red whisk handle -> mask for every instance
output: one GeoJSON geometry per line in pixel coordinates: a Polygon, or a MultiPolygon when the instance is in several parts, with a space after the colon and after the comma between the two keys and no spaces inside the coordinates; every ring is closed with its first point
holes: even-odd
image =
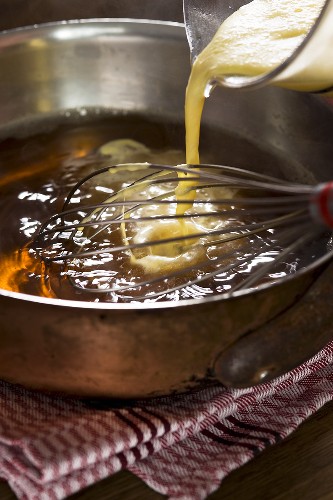
{"type": "Polygon", "coordinates": [[[332,181],[318,185],[311,200],[310,207],[312,216],[319,222],[333,229],[333,181],[332,181]]]}

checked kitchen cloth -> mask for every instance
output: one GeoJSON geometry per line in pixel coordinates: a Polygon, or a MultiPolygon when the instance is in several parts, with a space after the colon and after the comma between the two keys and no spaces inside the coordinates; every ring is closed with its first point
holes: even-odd
{"type": "Polygon", "coordinates": [[[137,402],[131,406],[114,409],[97,409],[77,400],[52,397],[0,382],[0,477],[7,480],[19,499],[38,500],[61,499],[122,469],[128,469],[146,482],[150,487],[172,499],[194,500],[203,499],[218,488],[224,477],[270,445],[286,437],[304,420],[333,398],[333,341],[312,359],[286,375],[259,387],[240,390],[230,390],[218,385],[213,385],[188,394],[137,402]]]}

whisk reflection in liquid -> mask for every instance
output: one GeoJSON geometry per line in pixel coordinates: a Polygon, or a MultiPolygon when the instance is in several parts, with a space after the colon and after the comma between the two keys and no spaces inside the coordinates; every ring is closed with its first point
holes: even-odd
{"type": "Polygon", "coordinates": [[[333,185],[314,186],[302,185],[231,167],[210,165],[170,167],[162,165],[139,164],[105,167],[89,175],[76,184],[68,195],[62,211],[46,221],[32,243],[34,250],[48,266],[61,265],[72,286],[81,291],[97,294],[115,294],[125,300],[173,300],[206,296],[213,293],[231,295],[239,290],[250,289],[262,283],[272,283],[303,270],[315,262],[319,263],[331,257],[330,232],[327,226],[332,227],[330,200],[333,185]],[[112,191],[112,186],[119,184],[118,174],[126,179],[131,175],[137,178],[130,184],[123,180],[110,196],[105,197],[105,190],[112,191]],[[92,203],[81,204],[80,192],[92,203]],[[176,186],[180,187],[181,196],[175,196],[176,186]]]}

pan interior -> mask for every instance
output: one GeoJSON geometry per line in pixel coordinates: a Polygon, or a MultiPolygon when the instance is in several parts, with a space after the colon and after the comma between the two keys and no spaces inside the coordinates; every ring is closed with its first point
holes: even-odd
{"type": "MultiPolygon", "coordinates": [[[[177,158],[184,158],[183,106],[185,89],[190,70],[188,49],[183,26],[160,22],[140,21],[126,20],[95,20],[80,22],[52,24],[5,33],[0,38],[0,66],[2,77],[0,83],[0,191],[0,254],[1,258],[0,289],[40,296],[40,274],[45,271],[33,267],[25,252],[19,252],[33,236],[41,221],[60,209],[63,199],[76,178],[81,176],[88,164],[92,167],[99,162],[98,149],[105,142],[127,138],[138,142],[160,154],[166,150],[177,150],[177,158]]],[[[315,98],[277,89],[263,89],[249,93],[216,90],[208,101],[204,112],[201,145],[202,161],[245,168],[307,184],[331,179],[333,114],[330,109],[315,98]]],[[[329,252],[331,238],[327,235],[313,247],[304,249],[303,256],[297,261],[300,269],[329,252]]],[[[59,279],[54,277],[51,288],[59,296],[76,301],[102,300],[59,285],[59,279]]],[[[293,261],[285,266],[284,273],[294,269],[293,261]]],[[[198,297],[207,296],[201,290],[198,297]]],[[[191,292],[185,299],[194,297],[191,292]]]]}
{"type": "MultiPolygon", "coordinates": [[[[70,188],[84,175],[105,164],[106,159],[99,154],[102,145],[111,141],[129,139],[153,151],[154,157],[175,163],[184,162],[184,131],[182,121],[166,121],[156,116],[144,116],[139,114],[115,113],[100,109],[82,109],[22,122],[14,127],[3,127],[1,131],[0,156],[1,176],[0,227],[0,284],[3,289],[24,294],[78,301],[127,302],[129,298],[114,294],[93,294],[73,287],[62,263],[47,269],[34,254],[27,250],[29,243],[44,220],[59,211],[70,188]]],[[[246,139],[205,123],[202,130],[202,157],[205,163],[226,164],[249,168],[249,159],[258,171],[274,173],[286,179],[288,172],[285,158],[259,147],[246,139]]],[[[315,242],[299,254],[290,258],[275,272],[278,276],[291,274],[324,255],[330,247],[330,234],[324,234],[321,240],[315,242]]],[[[155,301],[159,302],[206,297],[215,294],[223,295],[229,289],[231,277],[236,282],[241,278],[235,273],[232,277],[224,275],[202,287],[187,287],[181,294],[161,295],[155,301]]],[[[146,161],[140,148],[131,155],[131,161],[137,162],[146,161]]],[[[314,181],[312,174],[300,168],[300,180],[314,181]]],[[[296,168],[289,168],[291,178],[295,176],[296,168]]],[[[251,272],[250,265],[242,274],[251,272]]],[[[112,165],[112,157],[106,161],[112,165]]],[[[147,297],[146,302],[153,302],[147,297]]]]}

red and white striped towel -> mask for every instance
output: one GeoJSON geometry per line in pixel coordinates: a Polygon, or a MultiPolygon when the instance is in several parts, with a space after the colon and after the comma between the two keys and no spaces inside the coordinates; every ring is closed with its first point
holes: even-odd
{"type": "Polygon", "coordinates": [[[173,499],[203,499],[219,487],[221,481],[226,475],[252,458],[270,445],[286,437],[303,421],[333,397],[333,341],[310,361],[282,377],[259,387],[241,390],[228,390],[216,384],[189,394],[138,402],[132,406],[110,409],[97,409],[77,400],[52,397],[0,382],[0,477],[7,480],[19,499],[38,500],[61,499],[122,469],[129,469],[157,491],[173,499]]]}

